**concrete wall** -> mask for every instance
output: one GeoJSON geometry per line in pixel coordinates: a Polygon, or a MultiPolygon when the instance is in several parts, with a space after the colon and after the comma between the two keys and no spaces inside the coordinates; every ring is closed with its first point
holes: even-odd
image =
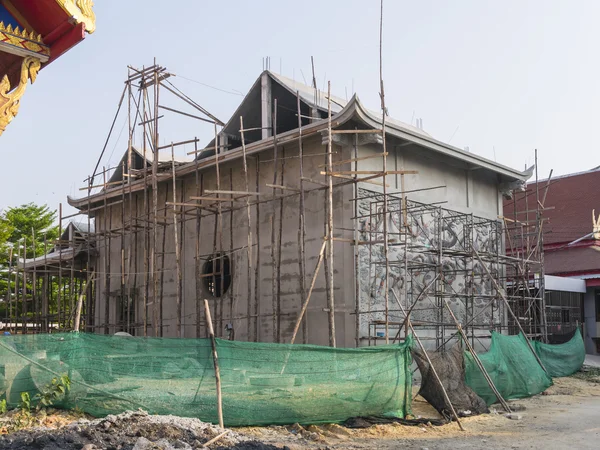
{"type": "MultiPolygon", "coordinates": [[[[179,217],[179,237],[181,244],[182,290],[182,323],[184,337],[205,336],[204,315],[200,301],[209,298],[217,335],[227,337],[226,325],[231,322],[237,340],[248,340],[289,342],[301,305],[298,244],[299,216],[299,195],[291,195],[281,201],[271,202],[272,189],[265,185],[274,183],[273,150],[267,150],[257,157],[248,158],[249,190],[260,192],[260,204],[251,207],[251,230],[253,234],[253,261],[250,300],[248,296],[247,272],[248,219],[244,201],[233,202],[237,210],[222,213],[222,237],[215,242],[215,214],[203,209],[198,240],[196,208],[187,208],[187,214],[179,217]],[[217,248],[230,256],[232,271],[232,287],[220,298],[213,298],[196,275],[196,248],[198,244],[200,269],[217,248]],[[281,255],[280,273],[273,273],[271,220],[275,219],[276,243],[274,255],[277,261],[280,210],[282,214],[281,255]],[[254,270],[258,267],[258,312],[254,303],[254,270]],[[280,280],[280,296],[273,296],[273,277],[280,280]],[[273,309],[282,311],[273,323],[273,309]]],[[[100,236],[106,228],[114,230],[109,239],[99,238],[97,268],[99,274],[104,274],[105,256],[110,253],[110,276],[99,276],[96,286],[96,323],[98,332],[104,332],[107,285],[110,279],[109,333],[117,332],[117,303],[123,280],[126,295],[130,286],[134,292],[136,335],[142,335],[144,291],[148,285],[148,335],[153,335],[154,286],[151,276],[146,275],[144,245],[144,201],[142,193],[137,193],[131,203],[126,193],[124,203],[96,212],[96,227],[100,236]],[[126,218],[123,247],[121,252],[121,216],[126,218]],[[129,226],[130,209],[134,218],[134,227],[129,226]]],[[[455,162],[424,156],[426,152],[399,146],[391,140],[388,144],[388,169],[419,170],[419,175],[406,175],[406,190],[445,186],[441,188],[409,194],[409,199],[421,202],[445,202],[444,207],[493,219],[502,211],[495,176],[457,166],[455,162]]],[[[166,201],[173,202],[173,187],[170,181],[158,184],[158,219],[159,225],[157,239],[159,249],[157,270],[159,290],[163,291],[163,336],[176,336],[177,310],[173,208],[164,206],[166,201]]],[[[366,336],[364,319],[357,337],[354,245],[337,240],[334,245],[334,285],[336,312],[336,338],[339,347],[353,347],[356,338],[366,336]]],[[[324,236],[326,189],[306,193],[306,272],[305,284],[308,289],[324,236]]],[[[306,315],[308,332],[304,337],[302,327],[296,341],[328,345],[327,299],[324,271],[321,266],[306,315]]],[[[351,240],[354,236],[354,185],[349,184],[334,189],[334,236],[351,240]]],[[[293,144],[280,147],[277,184],[295,188],[300,186],[298,148],[293,144]]],[[[326,148],[320,137],[304,140],[304,176],[321,181],[326,148]]],[[[242,160],[220,165],[220,190],[246,191],[242,160]]],[[[177,202],[191,202],[190,198],[203,192],[197,189],[196,177],[193,173],[177,180],[177,202]]],[[[334,161],[345,160],[354,156],[354,147],[341,139],[334,147],[334,161]]],[[[200,172],[202,190],[217,189],[215,168],[200,172]]],[[[359,142],[358,156],[369,156],[381,151],[381,145],[367,140],[359,142]]],[[[358,170],[380,170],[381,159],[368,159],[360,162],[358,170]]],[[[400,191],[400,176],[389,175],[390,191],[400,191]]],[[[361,266],[360,285],[368,286],[373,276],[361,266]]],[[[360,183],[360,189],[380,191],[382,187],[369,183],[360,183]]],[[[335,165],[335,170],[354,170],[353,164],[335,165]]],[[[152,218],[150,214],[148,250],[152,249],[152,218]]],[[[305,189],[313,189],[321,186],[305,181],[305,189]]],[[[230,203],[223,202],[223,211],[230,210],[230,203]]],[[[151,189],[147,200],[152,213],[151,189]]],[[[277,190],[276,195],[295,193],[277,190]]],[[[337,177],[336,184],[346,181],[337,177]]]]}
{"type": "MultiPolygon", "coordinates": [[[[256,158],[248,158],[249,190],[264,194],[250,199],[253,204],[257,198],[262,202],[251,208],[251,230],[253,234],[252,298],[248,299],[247,273],[248,218],[244,200],[235,202],[236,211],[222,213],[222,235],[215,246],[230,257],[233,283],[221,298],[213,298],[196,275],[196,208],[188,208],[184,225],[180,225],[179,238],[182,243],[181,257],[183,296],[182,309],[184,337],[196,337],[197,302],[209,298],[217,335],[227,337],[225,326],[232,323],[236,340],[248,340],[289,342],[301,306],[298,241],[299,219],[299,196],[290,191],[276,190],[276,195],[291,195],[281,201],[269,202],[273,190],[265,185],[274,183],[273,151],[265,151],[256,158]],[[271,220],[275,219],[275,260],[279,259],[278,252],[280,212],[282,219],[280,284],[279,307],[276,293],[274,306],[273,287],[273,260],[271,252],[271,220]],[[258,318],[254,306],[255,267],[259,269],[259,295],[258,318]],[[274,335],[273,308],[281,310],[278,322],[281,333],[274,335]],[[256,320],[258,335],[254,333],[256,320]],[[256,235],[257,216],[259,231],[256,235]]],[[[163,336],[176,336],[176,267],[174,247],[173,208],[165,208],[165,201],[173,202],[172,181],[159,183],[158,223],[166,223],[164,266],[160,254],[158,259],[159,285],[163,284],[163,336]]],[[[352,346],[354,320],[349,314],[354,308],[352,283],[346,283],[353,278],[352,250],[348,244],[336,242],[334,261],[336,320],[336,338],[339,346],[352,346]]],[[[128,272],[137,272],[137,278],[125,277],[125,285],[137,286],[136,305],[136,322],[142,322],[144,284],[149,283],[148,334],[152,336],[153,286],[151,278],[144,279],[143,194],[136,196],[139,225],[135,246],[135,235],[125,230],[125,260],[128,260],[130,241],[132,249],[132,268],[128,272]],[[133,266],[137,259],[137,271],[133,266]]],[[[325,189],[305,193],[306,242],[305,258],[306,290],[309,285],[323,240],[325,217],[325,189]]],[[[322,266],[307,311],[308,334],[304,337],[301,329],[296,341],[328,345],[327,303],[324,272],[322,266]]],[[[279,147],[278,177],[275,184],[296,188],[300,187],[298,149],[296,145],[279,147]]],[[[116,305],[121,283],[121,239],[117,230],[110,240],[111,267],[110,288],[110,324],[116,324],[116,305]]],[[[306,178],[323,179],[319,165],[325,163],[324,148],[319,137],[304,142],[304,172],[306,178]]],[[[215,214],[203,210],[200,226],[199,252],[201,267],[213,253],[215,244],[215,214]]],[[[220,164],[220,190],[246,191],[241,159],[229,164],[220,164]]],[[[353,190],[350,186],[334,190],[334,228],[339,229],[350,216],[350,198],[353,190]]],[[[177,202],[191,202],[189,198],[200,194],[196,187],[195,173],[177,180],[177,202]]],[[[96,324],[105,324],[105,277],[100,277],[97,284],[96,324]]],[[[217,189],[216,172],[214,168],[201,172],[203,190],[217,189]]],[[[112,207],[112,230],[120,228],[121,204],[112,207]]],[[[105,229],[109,215],[100,210],[95,218],[99,232],[105,229]]],[[[98,268],[103,271],[108,238],[105,244],[99,241],[98,268]]],[[[158,241],[162,249],[163,229],[159,224],[158,241]]],[[[320,186],[306,181],[305,190],[320,186]]],[[[125,216],[129,216],[129,202],[126,195],[125,216]]],[[[230,209],[230,202],[222,202],[223,211],[230,209]]],[[[203,324],[204,313],[201,307],[200,318],[203,324]]],[[[150,230],[150,248],[152,248],[152,234],[150,230]]],[[[149,204],[153,205],[149,189],[149,204]]],[[[109,332],[118,331],[112,325],[109,332]]],[[[203,325],[200,336],[205,333],[203,325]]],[[[143,333],[140,327],[137,334],[143,333]]]]}

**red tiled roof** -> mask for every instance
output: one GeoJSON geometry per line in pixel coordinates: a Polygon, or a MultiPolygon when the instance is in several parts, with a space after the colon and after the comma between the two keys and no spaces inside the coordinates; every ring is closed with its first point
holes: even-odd
{"type": "MultiPolygon", "coordinates": [[[[549,219],[543,226],[545,247],[550,244],[570,243],[592,232],[592,210],[596,209],[596,215],[600,214],[600,170],[594,170],[555,178],[550,180],[544,207],[554,207],[554,209],[543,211],[543,217],[549,219]]],[[[536,182],[527,185],[526,193],[516,193],[516,207],[517,211],[535,210],[536,200],[536,182]],[[525,199],[527,195],[527,207],[525,199]]],[[[504,200],[504,213],[505,217],[514,219],[514,200],[504,200]]],[[[542,201],[548,180],[540,180],[538,184],[540,201],[542,201]]],[[[518,220],[525,221],[527,216],[523,213],[516,216],[518,220]]],[[[535,220],[535,211],[529,213],[529,221],[535,220]]]]}
{"type": "Polygon", "coordinates": [[[588,246],[590,247],[572,248],[568,248],[552,251],[546,251],[544,255],[544,263],[545,273],[550,275],[552,274],[557,275],[561,274],[566,275],[570,275],[576,273],[584,273],[600,269],[600,246],[588,246]]]}

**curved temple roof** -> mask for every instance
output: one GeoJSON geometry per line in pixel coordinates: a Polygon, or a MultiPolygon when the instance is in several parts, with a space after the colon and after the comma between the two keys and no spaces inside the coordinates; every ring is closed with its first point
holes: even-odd
{"type": "MultiPolygon", "coordinates": [[[[293,112],[287,112],[294,117],[295,124],[282,129],[278,123],[277,139],[280,144],[297,139],[298,133],[296,109],[296,95],[298,94],[303,108],[316,110],[317,114],[313,116],[312,123],[304,116],[301,134],[306,137],[327,131],[328,121],[326,117],[327,107],[327,94],[266,70],[255,82],[244,99],[224,127],[221,133],[237,144],[234,148],[227,148],[221,153],[220,161],[228,161],[242,156],[239,134],[239,117],[243,115],[245,129],[256,125],[246,123],[246,117],[252,117],[255,122],[261,118],[263,100],[261,93],[264,88],[261,82],[267,75],[272,89],[279,89],[278,93],[287,96],[288,103],[293,101],[293,112]]],[[[392,118],[386,117],[386,134],[455,160],[472,169],[482,169],[499,177],[499,181],[505,183],[522,183],[531,177],[533,168],[523,172],[519,171],[450,145],[434,138],[420,129],[392,118]]],[[[348,101],[332,96],[332,128],[342,128],[346,125],[358,126],[367,129],[382,129],[382,118],[380,113],[367,109],[356,94],[348,101]]],[[[246,151],[248,155],[272,148],[273,142],[272,136],[266,136],[259,131],[252,136],[246,136],[246,151]]],[[[214,139],[207,147],[198,165],[201,170],[210,167],[214,164],[214,152],[209,151],[214,145],[214,139]]],[[[92,204],[98,194],[93,194],[88,198],[76,199],[68,198],[69,205],[82,209],[88,206],[88,199],[92,204]]],[[[181,165],[177,168],[178,177],[193,172],[196,166],[194,162],[181,165]]],[[[133,190],[143,188],[143,180],[135,180],[131,184],[133,190]]],[[[109,194],[113,191],[120,196],[120,188],[109,188],[100,195],[109,194]]]]}

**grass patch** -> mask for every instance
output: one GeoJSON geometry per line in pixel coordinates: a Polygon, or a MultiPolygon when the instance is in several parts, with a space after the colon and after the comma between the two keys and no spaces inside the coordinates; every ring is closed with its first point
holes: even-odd
{"type": "Polygon", "coordinates": [[[581,370],[570,376],[573,378],[576,378],[585,381],[595,383],[600,383],[600,368],[584,366],[581,370]]]}

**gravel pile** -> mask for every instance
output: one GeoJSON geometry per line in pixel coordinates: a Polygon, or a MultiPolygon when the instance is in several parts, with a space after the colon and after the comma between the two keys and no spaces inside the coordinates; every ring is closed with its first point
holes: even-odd
{"type": "MultiPolygon", "coordinates": [[[[102,419],[90,420],[83,419],[58,429],[34,428],[20,431],[0,437],[0,449],[79,450],[163,450],[207,448],[204,444],[227,430],[211,424],[203,422],[197,419],[172,416],[152,416],[140,410],[116,415],[110,415],[102,419]]],[[[213,449],[262,450],[281,449],[274,446],[254,441],[233,431],[229,432],[209,447],[213,449]]]]}

